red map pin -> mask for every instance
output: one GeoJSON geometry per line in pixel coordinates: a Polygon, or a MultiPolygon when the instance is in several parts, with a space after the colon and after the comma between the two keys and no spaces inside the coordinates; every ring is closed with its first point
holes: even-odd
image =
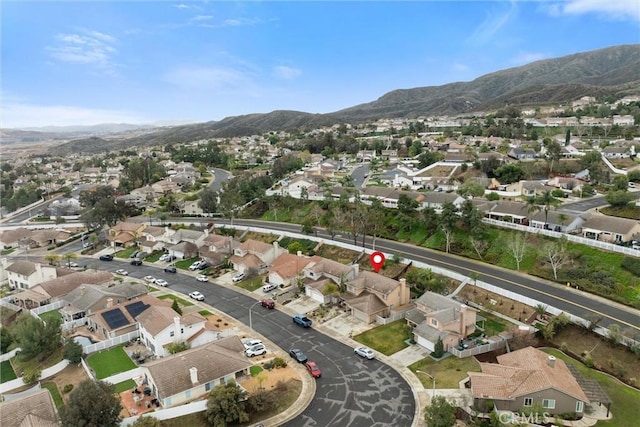
{"type": "Polygon", "coordinates": [[[385,260],[385,257],[383,253],[378,251],[374,251],[370,256],[370,261],[372,266],[376,273],[378,273],[384,264],[385,260]]]}

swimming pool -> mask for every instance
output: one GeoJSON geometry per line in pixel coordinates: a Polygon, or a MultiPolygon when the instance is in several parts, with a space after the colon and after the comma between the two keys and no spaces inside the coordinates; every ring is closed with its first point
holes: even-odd
{"type": "Polygon", "coordinates": [[[84,347],[88,345],[96,343],[92,338],[80,335],[78,335],[72,338],[77,343],[84,347]]]}

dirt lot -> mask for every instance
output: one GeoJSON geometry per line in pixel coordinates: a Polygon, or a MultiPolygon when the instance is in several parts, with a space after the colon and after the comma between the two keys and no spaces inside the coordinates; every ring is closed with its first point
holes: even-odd
{"type": "Polygon", "coordinates": [[[51,382],[55,382],[60,393],[60,394],[65,402],[68,401],[69,393],[63,393],[63,389],[66,384],[71,384],[75,387],[80,383],[85,380],[89,378],[84,369],[79,365],[69,365],[63,370],[54,376],[42,381],[51,382]]]}
{"type": "Polygon", "coordinates": [[[291,366],[269,370],[264,370],[254,378],[240,382],[240,384],[250,393],[257,391],[261,387],[268,391],[274,389],[278,383],[278,382],[283,381],[285,382],[291,379],[300,380],[298,372],[291,366]]]}
{"type": "Polygon", "coordinates": [[[493,310],[516,320],[525,322],[535,313],[535,309],[519,302],[509,299],[499,295],[476,287],[472,285],[466,285],[458,295],[462,300],[472,301],[485,307],[489,310],[493,310]],[[495,304],[491,303],[495,300],[495,304]]]}

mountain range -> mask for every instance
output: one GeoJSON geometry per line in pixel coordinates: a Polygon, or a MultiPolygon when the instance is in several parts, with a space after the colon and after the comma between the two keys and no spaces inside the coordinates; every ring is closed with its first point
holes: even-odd
{"type": "Polygon", "coordinates": [[[412,118],[424,116],[471,114],[475,112],[491,111],[509,105],[520,106],[554,104],[565,104],[584,96],[621,98],[626,95],[640,95],[640,44],[615,46],[556,58],[537,61],[529,64],[484,75],[469,82],[457,82],[443,85],[393,90],[374,101],[326,114],[313,114],[304,112],[279,110],[263,114],[253,114],[230,117],[216,121],[165,128],[158,131],[123,139],[88,138],[75,140],[54,148],[57,153],[80,152],[95,152],[141,145],[179,143],[201,139],[250,135],[282,130],[286,131],[310,129],[341,123],[354,124],[386,118],[412,118]]]}

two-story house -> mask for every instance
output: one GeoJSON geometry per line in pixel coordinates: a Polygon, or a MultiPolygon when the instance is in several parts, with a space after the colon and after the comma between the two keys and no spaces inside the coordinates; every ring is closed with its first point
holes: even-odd
{"type": "Polygon", "coordinates": [[[107,238],[113,248],[125,248],[136,245],[138,242],[143,240],[142,237],[144,231],[147,226],[146,223],[121,222],[108,229],[107,238]]]}
{"type": "Polygon", "coordinates": [[[475,331],[476,323],[476,310],[445,296],[430,292],[426,292],[415,301],[416,309],[407,313],[405,317],[409,325],[413,327],[414,341],[432,352],[439,337],[442,341],[445,351],[449,348],[458,346],[460,341],[475,331]]]}
{"type": "Polygon", "coordinates": [[[202,242],[198,250],[198,254],[200,258],[208,262],[210,265],[215,266],[220,265],[224,260],[226,258],[230,257],[233,253],[233,248],[240,246],[240,241],[235,240],[230,236],[224,236],[213,233],[209,233],[202,242]]]}
{"type": "Polygon", "coordinates": [[[161,300],[149,295],[144,295],[133,299],[114,303],[114,300],[107,300],[107,307],[96,310],[88,316],[86,325],[90,332],[96,337],[103,340],[114,338],[134,331],[138,329],[138,325],[137,318],[152,306],[165,306],[170,307],[172,303],[168,300],[161,300]]]}
{"type": "Polygon", "coordinates": [[[239,272],[260,271],[267,268],[279,255],[287,251],[278,245],[278,241],[274,241],[271,245],[257,240],[249,239],[233,250],[233,254],[230,259],[234,269],[239,272]]]}
{"type": "Polygon", "coordinates": [[[270,283],[281,287],[285,287],[293,284],[296,285],[298,279],[302,279],[303,275],[302,273],[304,268],[312,262],[318,262],[321,258],[317,256],[309,257],[305,256],[300,253],[296,254],[291,254],[286,252],[281,254],[274,260],[269,269],[267,280],[270,283]]]}
{"type": "Polygon", "coordinates": [[[148,293],[147,287],[144,284],[136,283],[129,284],[121,283],[108,287],[97,285],[82,285],[74,289],[62,298],[69,304],[60,309],[60,313],[65,321],[70,321],[86,317],[96,311],[101,310],[148,293]]]}
{"type": "Polygon", "coordinates": [[[387,318],[392,312],[410,304],[410,292],[405,279],[395,280],[376,273],[365,271],[361,271],[356,278],[346,283],[346,292],[342,294],[342,298],[354,317],[369,324],[375,322],[377,317],[387,318]]]}
{"type": "Polygon", "coordinates": [[[8,265],[5,269],[9,286],[13,289],[30,289],[41,283],[57,278],[57,271],[55,267],[43,265],[39,263],[35,263],[30,261],[18,260],[8,265]]]}
{"type": "Polygon", "coordinates": [[[313,261],[306,266],[302,271],[303,279],[305,286],[305,294],[312,299],[324,304],[330,302],[335,293],[330,290],[335,289],[339,290],[340,286],[356,278],[359,272],[359,264],[355,263],[354,264],[346,265],[336,261],[320,257],[320,261],[313,261]]]}

